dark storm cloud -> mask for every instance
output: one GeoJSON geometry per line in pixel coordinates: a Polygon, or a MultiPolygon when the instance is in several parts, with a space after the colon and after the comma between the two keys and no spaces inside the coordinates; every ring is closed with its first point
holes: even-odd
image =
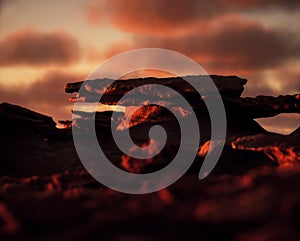
{"type": "Polygon", "coordinates": [[[0,41],[0,66],[19,65],[41,66],[50,65],[70,64],[80,60],[80,50],[77,41],[70,35],[64,31],[46,32],[39,32],[32,29],[24,29],[17,32],[10,34],[0,41]]]}

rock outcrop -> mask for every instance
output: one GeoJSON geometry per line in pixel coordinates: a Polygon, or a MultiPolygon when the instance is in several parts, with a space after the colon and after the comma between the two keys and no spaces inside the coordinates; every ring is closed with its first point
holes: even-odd
{"type": "Polygon", "coordinates": [[[57,129],[56,124],[51,117],[40,114],[25,108],[7,103],[0,103],[0,130],[1,134],[0,139],[1,152],[0,169],[0,175],[18,176],[47,175],[63,171],[75,165],[78,161],[75,148],[72,142],[72,137],[70,131],[57,129]]]}
{"type": "Polygon", "coordinates": [[[227,110],[232,112],[230,108],[235,111],[243,115],[247,115],[248,117],[254,119],[259,118],[263,118],[272,117],[284,113],[300,113],[300,94],[296,94],[294,95],[287,95],[283,96],[281,95],[277,97],[269,96],[258,96],[254,98],[249,97],[243,98],[232,99],[228,98],[224,98],[225,105],[229,107],[227,110]]]}
{"type": "MultiPolygon", "coordinates": [[[[202,88],[204,95],[200,96],[191,85],[187,84],[182,78],[179,77],[175,78],[148,78],[112,81],[108,79],[96,80],[90,80],[83,82],[70,83],[66,84],[65,89],[66,93],[77,93],[81,87],[81,94],[70,98],[71,101],[88,102],[98,102],[109,105],[120,105],[127,109],[131,106],[138,106],[147,103],[147,99],[155,99],[160,106],[167,107],[175,111],[179,111],[188,117],[188,111],[181,108],[176,101],[176,96],[172,96],[172,92],[159,92],[155,87],[151,88],[151,85],[155,84],[163,85],[174,89],[188,100],[199,118],[204,118],[209,119],[206,107],[202,98],[214,98],[214,91],[202,88]],[[138,94],[131,98],[119,102],[121,97],[131,90],[144,85],[150,85],[137,90],[138,94]],[[99,94],[104,94],[99,101],[99,94]],[[111,85],[106,89],[103,86],[111,85]]],[[[270,96],[258,96],[254,98],[249,97],[245,98],[240,97],[243,91],[247,80],[234,76],[218,76],[214,75],[209,77],[211,77],[218,89],[223,100],[227,115],[229,131],[229,135],[237,131],[253,130],[252,135],[265,131],[252,120],[257,118],[270,117],[283,113],[300,113],[300,94],[274,97],[270,96]]],[[[170,121],[171,116],[167,116],[163,108],[155,107],[148,108],[143,106],[143,110],[133,114],[131,123],[127,128],[143,123],[157,121],[170,121]]],[[[193,83],[200,83],[202,86],[204,81],[209,81],[208,76],[188,76],[187,78],[193,83]]],[[[108,126],[105,121],[110,119],[106,117],[107,115],[96,114],[96,121],[108,126]]],[[[75,114],[81,115],[85,119],[89,119],[89,114],[81,111],[76,113],[75,109],[75,114]]],[[[116,126],[120,126],[120,129],[127,127],[122,126],[122,119],[114,120],[116,126]]],[[[243,135],[247,133],[240,133],[243,135]]]]}
{"type": "MultiPolygon", "coordinates": [[[[213,172],[205,180],[199,180],[196,175],[210,144],[210,123],[200,96],[196,96],[192,90],[183,89],[184,96],[191,96],[202,129],[199,151],[193,165],[187,173],[171,186],[158,192],[145,195],[130,195],[114,191],[95,181],[83,167],[78,159],[73,142],[70,124],[76,125],[73,130],[80,130],[81,122],[91,121],[91,113],[75,110],[73,113],[81,117],[71,121],[61,121],[67,129],[57,129],[52,118],[29,110],[25,108],[5,103],[0,104],[0,144],[1,148],[0,173],[0,239],[5,241],[30,240],[93,240],[97,238],[110,241],[121,240],[232,240],[237,241],[260,240],[299,240],[300,196],[299,192],[300,172],[299,160],[300,152],[299,138],[300,128],[287,136],[266,132],[253,118],[273,116],[280,113],[299,113],[299,95],[288,96],[245,98],[240,97],[246,81],[237,77],[212,76],[221,93],[225,105],[228,123],[228,133],[223,153],[213,172]]],[[[180,137],[176,123],[164,108],[149,106],[137,111],[128,126],[122,126],[123,113],[119,113],[116,120],[111,120],[112,111],[96,112],[96,128],[100,146],[105,150],[112,163],[128,172],[141,173],[154,171],[164,166],[177,150],[175,146],[180,137]],[[150,127],[156,124],[162,125],[170,137],[164,150],[158,155],[158,159],[151,159],[144,162],[125,155],[116,147],[110,134],[111,123],[121,132],[128,127],[133,140],[140,144],[148,141],[147,133],[150,127]]],[[[125,91],[129,83],[136,87],[139,81],[116,82],[117,93],[110,92],[103,103],[115,104],[117,100],[125,91]]],[[[66,92],[77,92],[83,82],[66,85],[66,92]]],[[[177,77],[163,81],[180,88],[181,82],[177,77]]],[[[149,78],[139,80],[144,83],[163,80],[149,78]]],[[[189,114],[180,109],[176,109],[188,118],[189,114]]],[[[124,104],[127,109],[136,99],[124,104]]],[[[165,94],[164,98],[169,102],[173,99],[165,94]]],[[[213,145],[219,145],[217,140],[213,145]]]]}
{"type": "Polygon", "coordinates": [[[35,129],[50,129],[50,130],[55,128],[56,124],[51,117],[43,115],[25,108],[19,107],[21,106],[14,105],[4,102],[0,104],[0,121],[1,123],[0,128],[4,130],[4,131],[9,129],[8,126],[12,127],[17,128],[24,125],[29,126],[35,127],[35,129]]]}
{"type": "MultiPolygon", "coordinates": [[[[204,95],[199,95],[193,87],[185,82],[183,78],[176,78],[150,78],[119,80],[115,81],[107,79],[88,80],[84,82],[68,83],[65,87],[66,93],[77,93],[81,87],[81,95],[71,98],[72,101],[87,102],[99,102],[105,104],[123,106],[124,113],[119,113],[116,118],[112,119],[112,111],[97,112],[95,116],[96,130],[105,142],[102,146],[108,148],[109,156],[114,164],[129,171],[133,171],[137,169],[141,172],[146,172],[153,163],[136,168],[140,160],[124,156],[115,144],[109,128],[113,127],[120,131],[129,128],[131,134],[139,140],[139,145],[147,144],[148,138],[147,130],[153,125],[158,124],[169,130],[168,135],[179,131],[176,120],[164,107],[168,108],[174,113],[178,112],[185,118],[189,118],[190,112],[176,105],[176,97],[169,91],[162,92],[148,86],[138,89],[136,97],[119,103],[119,99],[128,92],[144,85],[160,84],[174,89],[188,100],[197,116],[201,132],[200,151],[209,143],[211,132],[210,119],[203,98],[215,98],[215,91],[202,88],[204,95]],[[153,105],[143,106],[147,99],[157,98],[159,106],[153,105]],[[127,115],[131,106],[142,105],[138,110],[131,115],[127,115]],[[103,95],[101,100],[97,99],[99,94],[103,95]],[[106,90],[103,86],[110,85],[106,90]]],[[[224,103],[227,117],[227,138],[225,148],[220,162],[223,170],[229,170],[225,167],[241,166],[240,170],[245,170],[239,163],[240,158],[250,160],[248,164],[244,161],[243,166],[249,169],[258,165],[271,165],[268,159],[282,166],[285,159],[289,159],[289,163],[298,163],[297,152],[291,148],[298,143],[296,139],[291,137],[283,138],[279,135],[269,133],[253,119],[265,117],[271,117],[283,113],[300,113],[300,94],[274,97],[270,96],[258,96],[254,98],[246,97],[240,97],[248,80],[233,76],[218,76],[214,75],[210,77],[216,85],[224,103]],[[239,156],[238,160],[230,165],[228,159],[232,156],[239,156]],[[284,142],[286,146],[277,144],[270,145],[276,139],[284,142]],[[262,159],[262,161],[254,162],[249,159],[262,159]]],[[[74,110],[73,113],[81,117],[73,120],[73,124],[80,129],[81,123],[92,121],[92,113],[74,110]]],[[[187,78],[194,84],[198,82],[204,87],[203,81],[210,81],[207,76],[188,76],[187,78]]],[[[167,156],[171,156],[172,151],[179,141],[173,136],[169,146],[166,150],[167,156]]],[[[202,159],[201,155],[197,157],[202,159]]]]}
{"type": "Polygon", "coordinates": [[[261,152],[263,153],[276,163],[281,166],[291,166],[300,165],[300,154],[299,133],[296,132],[286,136],[272,133],[265,134],[261,134],[250,136],[240,137],[232,141],[231,144],[233,149],[242,150],[246,150],[256,152],[261,152]]]}

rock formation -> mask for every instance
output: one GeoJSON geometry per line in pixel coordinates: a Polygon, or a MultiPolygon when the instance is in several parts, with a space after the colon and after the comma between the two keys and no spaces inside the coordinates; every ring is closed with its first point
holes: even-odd
{"type": "MultiPolygon", "coordinates": [[[[166,106],[174,109],[179,108],[176,104],[175,97],[169,92],[162,93],[148,86],[138,90],[138,95],[120,102],[118,102],[123,95],[139,86],[158,84],[173,88],[188,100],[195,111],[202,118],[207,115],[203,98],[214,98],[214,94],[212,90],[202,89],[205,96],[201,96],[188,84],[180,77],[174,78],[148,78],[112,81],[108,79],[94,80],[66,84],[65,89],[66,93],[77,93],[81,87],[81,94],[70,98],[71,101],[88,102],[98,102],[109,105],[121,105],[127,108],[131,106],[135,106],[145,104],[145,99],[155,98],[160,106],[166,106]],[[151,97],[147,89],[151,88],[151,97]],[[99,94],[104,94],[99,101],[99,94]],[[107,89],[103,87],[109,85],[107,89]]],[[[237,130],[239,127],[238,123],[243,121],[243,129],[256,129],[262,131],[252,120],[256,118],[271,117],[283,113],[300,113],[300,95],[271,97],[273,96],[258,96],[254,98],[249,97],[245,98],[240,97],[244,89],[247,80],[234,76],[218,76],[214,75],[209,77],[211,77],[218,89],[222,97],[225,107],[229,123],[229,127],[234,126],[237,130]]],[[[133,119],[139,119],[139,123],[153,122],[153,119],[159,121],[171,121],[166,116],[163,108],[153,108],[150,110],[144,107],[143,110],[133,116],[133,119]]],[[[209,81],[207,76],[188,76],[187,78],[193,83],[199,82],[201,86],[204,81],[209,81]]],[[[96,120],[104,122],[102,118],[109,120],[103,114],[97,116],[96,120]]],[[[78,112],[75,114],[83,115],[84,118],[88,118],[89,113],[78,112]]],[[[138,122],[133,120],[131,126],[138,124],[138,122]]],[[[115,120],[117,126],[120,125],[120,120],[115,120]]]]}
{"type": "MultiPolygon", "coordinates": [[[[86,103],[98,101],[103,104],[116,105],[121,105],[125,108],[125,114],[119,113],[117,119],[112,119],[112,111],[97,112],[95,120],[98,134],[105,136],[105,142],[104,146],[111,146],[115,151],[110,151],[114,164],[120,167],[127,167],[134,166],[135,162],[140,163],[140,160],[131,159],[127,156],[124,157],[115,145],[110,131],[111,125],[119,131],[129,128],[131,132],[141,137],[143,132],[144,137],[138,139],[143,141],[139,144],[147,143],[147,131],[151,125],[159,124],[169,128],[169,134],[179,131],[173,116],[169,114],[164,107],[167,107],[175,112],[179,111],[184,117],[189,118],[189,112],[176,105],[176,97],[170,92],[166,91],[162,93],[150,85],[159,84],[173,88],[188,100],[192,107],[198,118],[200,128],[201,136],[200,146],[210,142],[210,121],[206,107],[203,98],[214,98],[215,94],[213,90],[202,88],[204,95],[200,96],[193,87],[183,80],[186,79],[193,83],[199,82],[201,86],[204,86],[203,81],[209,81],[208,76],[188,76],[183,78],[150,78],[122,80],[115,81],[107,79],[88,80],[84,82],[70,83],[66,84],[65,89],[66,93],[76,93],[80,90],[80,94],[70,99],[73,101],[86,102],[86,103]],[[158,99],[160,106],[153,105],[143,106],[137,111],[128,117],[126,114],[126,110],[130,110],[131,106],[144,104],[146,99],[150,99],[154,98],[158,99]],[[130,98],[125,101],[119,102],[120,98],[129,91],[145,85],[149,85],[136,90],[138,98],[130,98]],[[124,164],[124,160],[128,160],[129,164],[124,164]],[[99,94],[104,94],[99,101],[99,94]],[[107,89],[103,87],[109,85],[107,89]]],[[[223,100],[227,117],[227,137],[224,155],[233,155],[232,150],[241,150],[241,145],[235,145],[243,139],[243,143],[250,138],[256,140],[259,147],[262,148],[262,143],[259,143],[260,138],[270,135],[254,120],[256,118],[271,117],[281,113],[300,113],[300,94],[274,97],[270,96],[258,96],[254,98],[247,97],[245,98],[241,97],[245,85],[247,80],[234,76],[218,76],[214,75],[210,77],[216,85],[223,100]]],[[[91,117],[91,113],[75,110],[74,113],[82,117],[74,119],[74,123],[79,129],[82,122],[93,121],[91,117]]],[[[283,163],[279,161],[271,157],[270,151],[263,152],[268,158],[277,163],[283,163]]],[[[178,144],[176,138],[172,139],[168,152],[178,144]]],[[[282,150],[284,159],[289,154],[282,150]]],[[[245,147],[245,151],[252,148],[245,147]]],[[[248,156],[253,154],[247,152],[248,156]]],[[[147,167],[145,164],[144,168],[146,171],[147,167]]],[[[296,157],[294,162],[298,162],[296,157]]],[[[128,171],[133,171],[129,167],[128,171]]]]}
{"type": "MultiPolygon", "coordinates": [[[[52,118],[15,105],[4,103],[0,104],[0,142],[1,148],[0,171],[0,239],[5,241],[30,240],[95,240],[95,237],[104,240],[224,240],[244,241],[253,240],[299,240],[300,197],[299,193],[300,171],[299,163],[300,149],[299,141],[300,127],[288,136],[268,132],[252,119],[272,116],[282,113],[299,113],[299,94],[289,96],[245,98],[240,97],[247,80],[232,76],[211,76],[220,91],[225,106],[228,124],[228,133],[223,153],[213,172],[205,180],[198,180],[197,174],[210,144],[210,124],[202,98],[213,98],[213,93],[208,92],[206,96],[199,96],[191,89],[182,87],[183,83],[180,78],[157,79],[153,78],[116,81],[101,102],[105,104],[115,105],[120,97],[129,89],[145,83],[163,83],[176,88],[190,100],[197,115],[202,131],[198,154],[190,170],[171,186],[158,192],[145,195],[129,195],[111,190],[94,180],[83,167],[77,156],[72,137],[71,123],[75,130],[81,131],[80,126],[87,121],[92,121],[92,113],[81,110],[73,110],[77,117],[72,121],[61,121],[67,129],[57,129],[52,118]]],[[[123,112],[118,114],[115,120],[111,120],[112,111],[104,111],[96,113],[96,129],[100,146],[105,149],[112,163],[127,171],[137,173],[152,172],[168,164],[168,160],[176,153],[176,144],[180,138],[175,120],[163,107],[149,106],[142,108],[134,114],[130,124],[122,125],[123,112]],[[147,143],[149,139],[147,133],[151,126],[158,124],[165,128],[169,138],[165,149],[155,158],[143,162],[125,155],[115,145],[111,136],[111,124],[122,133],[128,127],[134,141],[139,144],[147,143]]],[[[94,97],[102,80],[86,82],[87,96],[79,96],[74,100],[88,102],[98,101],[94,97]]],[[[188,119],[190,114],[172,104],[172,96],[165,92],[162,96],[165,106],[174,108],[188,119]]],[[[67,93],[77,93],[83,82],[66,84],[67,93]]],[[[133,99],[128,102],[121,103],[125,110],[135,104],[140,104],[139,100],[133,99]]],[[[219,145],[217,140],[213,145],[219,145]]]]}

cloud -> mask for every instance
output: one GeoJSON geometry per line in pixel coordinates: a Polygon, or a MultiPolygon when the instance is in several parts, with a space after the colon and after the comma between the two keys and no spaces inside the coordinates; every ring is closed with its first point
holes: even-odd
{"type": "Polygon", "coordinates": [[[39,32],[33,29],[27,28],[11,34],[0,41],[0,66],[23,65],[35,66],[56,65],[68,65],[80,60],[80,49],[76,40],[69,34],[64,31],[44,32],[39,32]]]}
{"type": "Polygon", "coordinates": [[[105,0],[97,3],[93,1],[88,5],[86,12],[86,18],[88,23],[93,26],[97,26],[105,24],[109,24],[124,31],[139,34],[144,34],[167,35],[172,34],[176,35],[181,34],[181,35],[194,29],[195,26],[204,25],[211,20],[227,14],[233,14],[259,10],[271,10],[275,8],[283,10],[295,10],[300,8],[300,1],[296,0],[289,0],[285,1],[279,0],[212,0],[208,1],[198,0],[151,0],[133,0],[129,1],[117,0],[105,0]]]}
{"type": "Polygon", "coordinates": [[[224,12],[224,9],[216,7],[218,4],[219,0],[204,1],[192,0],[188,0],[184,1],[180,0],[164,0],[166,1],[156,0],[149,1],[147,0],[133,0],[129,1],[115,0],[110,1],[104,1],[100,3],[93,3],[88,6],[86,14],[87,21],[92,25],[106,24],[109,23],[122,30],[137,33],[150,33],[164,34],[174,32],[184,32],[187,25],[195,24],[200,20],[207,19],[224,12]]]}
{"type": "Polygon", "coordinates": [[[279,8],[289,10],[294,10],[299,7],[300,7],[300,2],[297,0],[284,0],[286,1],[278,0],[222,0],[223,4],[229,7],[236,7],[240,9],[252,9],[279,8]]]}
{"type": "Polygon", "coordinates": [[[15,3],[17,0],[0,0],[0,5],[4,5],[4,6],[15,3]]]}
{"type": "Polygon", "coordinates": [[[15,87],[17,88],[7,87],[0,84],[0,102],[9,102],[15,104],[17,104],[44,114],[49,115],[54,117],[56,121],[60,119],[66,119],[71,118],[71,107],[68,102],[68,95],[64,91],[64,85],[68,82],[74,82],[82,80],[86,76],[75,73],[70,73],[58,71],[50,71],[41,78],[36,80],[31,86],[22,85],[15,87]]]}
{"type": "Polygon", "coordinates": [[[259,71],[259,70],[276,68],[286,61],[292,59],[300,59],[300,41],[293,34],[279,30],[267,28],[254,21],[246,20],[237,16],[227,16],[212,23],[208,29],[200,29],[188,35],[179,37],[149,36],[135,36],[131,44],[125,43],[116,44],[107,50],[108,56],[121,51],[122,46],[123,51],[136,48],[147,47],[153,47],[164,48],[174,50],[184,54],[192,58],[205,67],[208,71],[213,73],[225,71],[228,73],[247,72],[259,71]]]}

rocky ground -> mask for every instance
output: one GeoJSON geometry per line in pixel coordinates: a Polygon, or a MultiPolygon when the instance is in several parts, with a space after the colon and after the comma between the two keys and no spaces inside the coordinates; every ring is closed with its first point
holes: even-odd
{"type": "MultiPolygon", "coordinates": [[[[168,188],[152,194],[136,195],[125,194],[109,189],[95,181],[83,167],[77,156],[72,137],[71,129],[57,129],[52,119],[24,108],[6,103],[0,104],[1,157],[0,166],[0,240],[118,240],[122,241],[133,240],[231,240],[241,241],[256,240],[299,240],[300,231],[300,161],[299,128],[287,136],[267,132],[252,119],[263,115],[271,116],[284,112],[299,113],[299,95],[274,97],[240,98],[245,80],[230,77],[230,85],[222,83],[222,77],[215,77],[218,88],[224,90],[222,95],[228,116],[228,134],[223,154],[213,172],[205,180],[199,180],[197,174],[210,144],[209,133],[204,133],[204,138],[200,144],[198,154],[193,165],[185,175],[168,188]],[[248,115],[242,115],[235,112],[242,110],[248,115]]],[[[100,139],[105,140],[103,145],[110,154],[113,163],[126,171],[137,172],[149,171],[154,165],[140,165],[138,160],[123,157],[122,153],[111,145],[107,122],[110,118],[111,112],[97,113],[96,121],[100,139]]],[[[137,123],[129,128],[138,133],[148,128],[148,115],[143,117],[144,123],[137,123]]],[[[159,157],[163,163],[169,154],[168,149],[166,154],[159,157]]],[[[70,85],[73,91],[78,90],[78,84],[70,85]]],[[[172,127],[168,119],[160,123],[172,127]]],[[[205,120],[201,125],[206,127],[205,120]]]]}
{"type": "Polygon", "coordinates": [[[299,168],[281,168],[261,167],[241,175],[213,175],[200,182],[194,175],[187,175],[167,189],[152,194],[142,195],[134,195],[124,194],[105,188],[91,178],[84,170],[78,169],[48,176],[33,176],[26,178],[1,177],[1,192],[0,212],[1,218],[1,240],[93,240],[97,239],[106,240],[272,240],[299,240],[300,196],[299,192],[300,172],[299,168]]]}

